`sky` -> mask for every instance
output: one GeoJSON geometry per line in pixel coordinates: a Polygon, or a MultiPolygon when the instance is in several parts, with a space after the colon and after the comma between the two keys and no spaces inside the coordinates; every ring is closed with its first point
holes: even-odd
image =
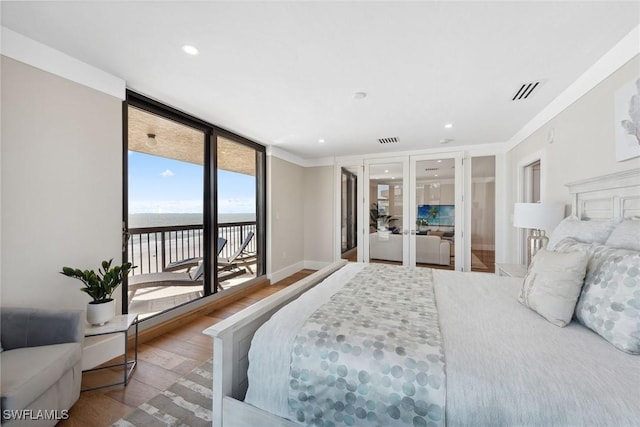
{"type": "MultiPolygon", "coordinates": [[[[129,151],[129,213],[203,213],[203,166],[136,152],[129,151]]],[[[255,177],[228,171],[220,170],[218,174],[218,213],[255,213],[255,177]]]]}

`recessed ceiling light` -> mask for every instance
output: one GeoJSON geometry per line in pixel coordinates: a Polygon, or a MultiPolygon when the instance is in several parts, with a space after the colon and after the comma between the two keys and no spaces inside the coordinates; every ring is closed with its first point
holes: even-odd
{"type": "Polygon", "coordinates": [[[435,177],[438,177],[438,174],[434,174],[435,177]]]}
{"type": "Polygon", "coordinates": [[[198,49],[195,47],[191,45],[183,45],[182,48],[182,50],[186,53],[190,55],[198,55],[199,53],[198,49]]]}
{"type": "Polygon", "coordinates": [[[439,163],[440,163],[443,161],[440,159],[436,161],[439,163]]]}
{"type": "Polygon", "coordinates": [[[443,126],[447,129],[451,129],[453,126],[453,124],[452,123],[448,123],[443,126]]]}
{"type": "Polygon", "coordinates": [[[325,143],[325,139],[321,138],[319,140],[318,138],[318,142],[319,144],[323,144],[325,143]]]}
{"type": "Polygon", "coordinates": [[[355,92],[353,96],[355,100],[363,99],[367,97],[367,93],[365,92],[355,92]]]}

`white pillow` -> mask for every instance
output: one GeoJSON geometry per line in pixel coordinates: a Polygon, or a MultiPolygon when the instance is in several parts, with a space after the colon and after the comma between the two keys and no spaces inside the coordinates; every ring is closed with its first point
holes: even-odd
{"type": "Polygon", "coordinates": [[[548,242],[547,248],[553,250],[558,242],[567,237],[570,237],[584,243],[597,243],[604,244],[612,232],[618,222],[611,220],[581,220],[573,215],[562,220],[554,230],[548,242]]]}
{"type": "Polygon", "coordinates": [[[584,251],[579,251],[563,253],[541,249],[535,255],[525,277],[522,289],[518,298],[519,302],[530,308],[555,325],[563,327],[570,323],[581,291],[588,261],[588,253],[584,251]]]}
{"type": "Polygon", "coordinates": [[[616,226],[609,237],[606,241],[606,245],[611,247],[636,251],[640,251],[640,219],[627,219],[616,226]]]}

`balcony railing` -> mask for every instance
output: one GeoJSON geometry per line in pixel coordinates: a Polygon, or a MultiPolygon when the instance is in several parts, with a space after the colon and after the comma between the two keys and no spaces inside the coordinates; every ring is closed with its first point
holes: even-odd
{"type": "MultiPolygon", "coordinates": [[[[136,228],[129,229],[130,238],[128,244],[128,260],[138,267],[132,271],[132,275],[144,274],[164,271],[169,264],[189,258],[202,257],[204,253],[203,248],[204,238],[202,225],[180,225],[171,226],[136,228]]],[[[247,234],[252,231],[256,234],[256,221],[224,223],[218,225],[218,236],[225,238],[227,242],[219,256],[223,258],[228,258],[240,247],[247,234]]],[[[256,251],[257,247],[255,236],[246,247],[248,251],[256,251]]]]}

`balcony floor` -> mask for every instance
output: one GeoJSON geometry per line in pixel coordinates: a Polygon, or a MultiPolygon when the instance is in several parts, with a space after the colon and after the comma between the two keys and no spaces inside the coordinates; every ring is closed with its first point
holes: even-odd
{"type": "MultiPolygon", "coordinates": [[[[140,320],[200,298],[204,295],[202,284],[198,284],[193,286],[161,286],[138,289],[129,304],[129,312],[139,312],[140,320]]],[[[256,277],[256,273],[249,273],[248,271],[244,274],[224,281],[219,284],[223,287],[219,292],[227,291],[243,283],[256,277]]],[[[255,265],[250,265],[252,270],[256,271],[255,265]]]]}

